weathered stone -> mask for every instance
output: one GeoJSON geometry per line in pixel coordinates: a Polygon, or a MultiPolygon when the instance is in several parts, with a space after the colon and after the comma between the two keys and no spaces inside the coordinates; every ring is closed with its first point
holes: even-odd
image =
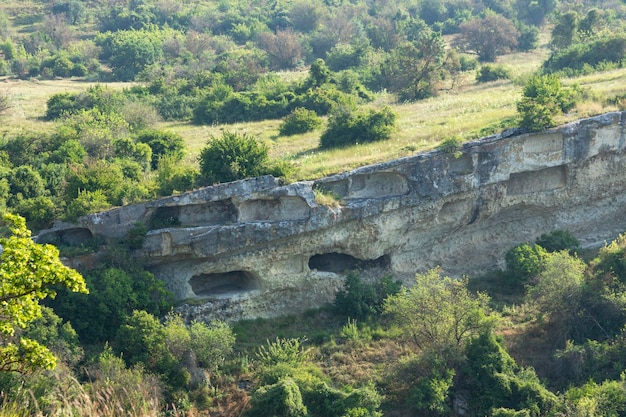
{"type": "Polygon", "coordinates": [[[158,276],[183,304],[178,310],[190,319],[267,317],[302,311],[332,301],[344,278],[343,269],[359,269],[366,279],[378,279],[389,273],[410,283],[414,274],[439,265],[450,275],[471,274],[503,266],[503,253],[514,245],[555,229],[567,229],[587,247],[599,246],[626,230],[626,166],[624,128],[625,113],[616,112],[580,121],[541,133],[515,135],[509,132],[464,144],[459,155],[433,151],[312,181],[281,185],[276,178],[263,177],[219,185],[167,198],[87,216],[72,224],[61,223],[37,236],[40,241],[60,241],[72,244],[95,237],[113,240],[123,238],[138,221],[150,228],[142,248],[134,253],[158,276]],[[317,188],[335,193],[342,201],[336,208],[316,204],[313,190],[317,188]]]}

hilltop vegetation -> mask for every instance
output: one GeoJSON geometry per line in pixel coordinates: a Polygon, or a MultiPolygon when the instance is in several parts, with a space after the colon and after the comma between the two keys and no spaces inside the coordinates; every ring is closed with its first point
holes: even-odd
{"type": "MultiPolygon", "coordinates": [[[[576,118],[624,107],[626,92],[624,61],[626,4],[613,0],[592,2],[503,0],[276,1],[34,0],[4,2],[0,6],[0,73],[7,87],[0,95],[3,137],[0,143],[0,209],[23,216],[34,231],[49,227],[57,218],[71,221],[85,214],[219,182],[266,174],[283,177],[285,181],[319,176],[439,146],[452,151],[463,141],[513,128],[539,130],[576,118]]],[[[625,241],[623,237],[581,260],[575,239],[563,231],[511,249],[507,255],[507,271],[469,280],[451,280],[436,270],[417,276],[412,288],[403,288],[388,276],[371,285],[352,271],[333,305],[304,315],[271,321],[188,323],[172,312],[173,300],[158,280],[127,254],[141,247],[146,228],[138,225],[129,235],[101,251],[97,267],[84,271],[84,282],[71,274],[70,291],[43,281],[39,299],[57,293],[41,307],[6,288],[22,288],[27,280],[11,269],[2,276],[2,302],[15,300],[30,308],[22,318],[13,304],[3,304],[0,356],[0,416],[55,415],[108,416],[208,415],[217,416],[353,416],[408,415],[433,416],[614,416],[626,414],[624,347],[625,241]]],[[[58,245],[62,255],[71,257],[100,250],[103,242],[97,240],[78,246],[58,245]]],[[[46,253],[46,262],[30,262],[37,267],[59,267],[57,253],[49,247],[33,247],[46,253]]],[[[2,265],[10,266],[9,233],[4,231],[2,265]]],[[[7,217],[18,224],[20,238],[28,235],[19,217],[7,217]]]]}

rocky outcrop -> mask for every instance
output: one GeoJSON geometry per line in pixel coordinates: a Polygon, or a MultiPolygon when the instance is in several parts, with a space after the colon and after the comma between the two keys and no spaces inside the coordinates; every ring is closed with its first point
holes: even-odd
{"type": "Polygon", "coordinates": [[[179,309],[189,318],[202,319],[219,317],[231,319],[274,316],[302,311],[332,301],[337,290],[342,286],[345,270],[358,269],[371,280],[388,274],[410,281],[415,273],[440,265],[448,275],[461,275],[502,267],[503,253],[512,246],[556,229],[567,229],[586,246],[599,246],[626,230],[626,166],[624,128],[625,113],[609,113],[544,132],[509,136],[498,135],[467,143],[456,153],[433,151],[316,180],[283,185],[271,176],[223,184],[139,205],[129,206],[81,218],[77,224],[60,224],[39,234],[39,241],[61,241],[72,245],[99,235],[105,239],[122,239],[140,221],[150,229],[141,247],[132,255],[142,259],[180,300],[186,300],[179,309]],[[318,192],[336,196],[338,204],[331,206],[317,204],[315,197],[318,192]]]}

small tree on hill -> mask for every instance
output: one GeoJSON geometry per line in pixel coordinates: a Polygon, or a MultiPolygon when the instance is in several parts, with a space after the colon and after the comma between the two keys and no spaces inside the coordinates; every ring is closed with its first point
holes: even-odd
{"type": "Polygon", "coordinates": [[[367,112],[356,113],[346,108],[340,109],[330,116],[327,129],[322,135],[320,139],[320,147],[325,148],[330,148],[348,146],[363,143],[373,142],[388,139],[395,128],[396,116],[390,108],[386,107],[379,111],[371,110],[367,112]]]}
{"type": "Polygon", "coordinates": [[[494,61],[497,56],[508,52],[516,48],[520,34],[512,21],[500,15],[493,14],[479,19],[474,19],[459,25],[460,33],[456,43],[463,51],[476,53],[481,61],[494,61]]]}
{"type": "Polygon", "coordinates": [[[233,181],[262,175],[267,173],[270,160],[268,153],[268,146],[258,141],[252,135],[226,132],[220,137],[211,139],[202,150],[199,157],[201,179],[208,184],[233,181]]]}
{"type": "Polygon", "coordinates": [[[467,280],[459,280],[441,276],[441,270],[435,269],[423,274],[417,274],[415,283],[410,289],[403,289],[398,293],[387,298],[384,305],[384,311],[393,317],[394,323],[403,330],[402,334],[419,349],[440,352],[456,352],[463,347],[466,341],[479,334],[491,328],[492,322],[487,316],[489,298],[484,293],[474,297],[467,289],[467,280]]]}
{"type": "Polygon", "coordinates": [[[555,125],[553,117],[558,114],[568,111],[573,108],[576,102],[577,89],[569,89],[564,87],[559,79],[555,74],[549,75],[541,75],[532,77],[524,87],[522,100],[517,103],[517,109],[521,116],[520,127],[533,131],[539,131],[555,125]]]}

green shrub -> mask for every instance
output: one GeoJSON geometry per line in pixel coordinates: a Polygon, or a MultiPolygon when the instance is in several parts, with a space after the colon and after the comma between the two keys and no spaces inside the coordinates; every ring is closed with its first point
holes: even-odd
{"type": "Polygon", "coordinates": [[[370,110],[366,112],[356,113],[344,107],[330,116],[327,129],[325,130],[320,139],[320,148],[328,148],[343,147],[363,143],[373,142],[388,139],[395,128],[396,116],[389,107],[385,107],[380,111],[370,110]]]}
{"type": "Polygon", "coordinates": [[[479,70],[476,79],[478,83],[482,83],[499,80],[500,79],[511,79],[511,74],[509,69],[502,65],[496,65],[488,64],[486,65],[482,65],[479,70]]]}
{"type": "Polygon", "coordinates": [[[460,70],[463,71],[469,71],[473,70],[477,68],[479,64],[479,62],[476,58],[461,54],[459,58],[460,70]]]}
{"type": "Polygon", "coordinates": [[[313,111],[302,108],[298,108],[285,117],[279,127],[279,134],[282,136],[289,136],[304,133],[315,130],[321,126],[323,120],[313,111]]]}
{"type": "Polygon", "coordinates": [[[555,252],[563,250],[573,251],[579,247],[580,243],[571,233],[565,230],[555,230],[548,234],[543,234],[538,238],[536,239],[536,243],[547,251],[550,252],[555,252]]]}
{"type": "Polygon", "coordinates": [[[250,417],[263,416],[302,417],[308,417],[308,412],[307,407],[303,404],[302,395],[298,386],[291,378],[286,378],[274,384],[261,387],[253,393],[250,403],[250,407],[245,415],[250,417]]]}
{"type": "Polygon", "coordinates": [[[157,169],[159,161],[159,159],[165,156],[169,156],[178,160],[182,159],[184,148],[184,139],[179,135],[175,133],[167,131],[149,129],[139,132],[135,137],[136,142],[147,144],[152,149],[151,162],[151,169],[157,169]]]}
{"type": "Polygon", "coordinates": [[[102,190],[89,191],[85,190],[79,190],[76,198],[72,199],[68,205],[63,218],[68,221],[74,221],[84,215],[97,212],[102,211],[111,207],[111,205],[108,201],[106,196],[102,190]]]}
{"type": "Polygon", "coordinates": [[[545,75],[541,76],[534,76],[524,85],[522,100],[517,103],[517,110],[521,117],[520,127],[532,131],[539,131],[549,127],[554,126],[553,116],[568,111],[573,108],[576,102],[578,92],[577,88],[567,88],[563,87],[559,78],[554,75],[545,75]]]}
{"type": "Polygon", "coordinates": [[[618,66],[622,66],[624,54],[626,53],[626,36],[621,33],[614,36],[596,40],[590,42],[574,44],[567,48],[555,51],[551,55],[543,64],[543,70],[549,73],[564,71],[568,72],[572,75],[582,74],[587,66],[592,70],[600,67],[604,63],[612,63],[618,66]]]}
{"type": "Polygon", "coordinates": [[[544,248],[536,244],[532,245],[525,243],[511,248],[505,255],[505,259],[508,273],[512,283],[520,285],[525,283],[532,278],[536,276],[543,270],[548,254],[544,248]]]}
{"type": "Polygon", "coordinates": [[[439,144],[437,148],[445,153],[450,153],[456,155],[454,156],[459,156],[463,143],[462,139],[457,136],[453,136],[445,139],[439,144]]]}
{"type": "Polygon", "coordinates": [[[382,312],[384,301],[389,295],[397,294],[401,288],[401,282],[392,280],[389,276],[383,278],[374,285],[364,283],[357,272],[353,271],[347,275],[344,287],[341,291],[337,292],[334,305],[337,312],[348,317],[356,319],[364,319],[374,314],[378,314],[382,312]]]}
{"type": "Polygon", "coordinates": [[[262,175],[266,174],[270,163],[267,146],[250,135],[225,132],[222,136],[211,139],[201,151],[199,158],[201,179],[205,184],[209,184],[233,181],[262,175]]]}
{"type": "Polygon", "coordinates": [[[15,208],[16,213],[26,218],[30,229],[39,230],[51,227],[55,218],[58,213],[56,203],[48,197],[44,196],[40,196],[20,201],[15,208]]]}
{"type": "Polygon", "coordinates": [[[161,195],[171,195],[176,192],[184,192],[192,189],[197,180],[199,173],[197,168],[180,163],[179,159],[170,155],[164,155],[159,160],[157,170],[158,193],[161,195]]]}
{"type": "Polygon", "coordinates": [[[144,239],[146,235],[148,230],[145,224],[141,223],[142,222],[137,222],[129,231],[125,239],[125,242],[128,248],[132,250],[139,249],[142,247],[144,239]]]}

